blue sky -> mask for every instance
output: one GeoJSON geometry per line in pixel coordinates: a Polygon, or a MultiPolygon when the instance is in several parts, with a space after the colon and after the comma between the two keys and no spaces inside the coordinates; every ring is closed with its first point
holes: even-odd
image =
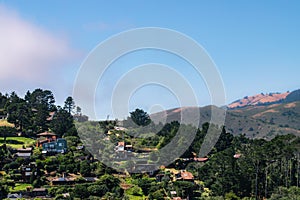
{"type": "MultiPolygon", "coordinates": [[[[283,92],[300,88],[299,79],[300,65],[300,1],[279,1],[273,0],[259,1],[144,1],[15,1],[1,0],[0,5],[0,62],[2,59],[0,80],[2,93],[16,91],[22,96],[25,91],[39,87],[53,90],[58,103],[62,103],[67,96],[72,94],[73,84],[81,64],[90,51],[103,40],[128,29],[144,27],[161,27],[175,30],[187,35],[199,43],[208,53],[216,64],[224,82],[228,103],[245,96],[265,92],[283,92]]],[[[126,58],[121,58],[109,72],[106,77],[113,77],[107,88],[112,87],[115,81],[127,70],[143,63],[156,62],[172,66],[190,80],[192,87],[196,90],[200,105],[210,104],[209,94],[203,82],[196,77],[192,70],[187,70],[188,64],[172,55],[161,52],[151,50],[130,55],[126,58]]],[[[139,91],[129,100],[131,110],[135,107],[142,107],[149,111],[152,105],[161,104],[163,109],[179,106],[175,96],[165,89],[155,86],[151,88],[145,87],[139,91]],[[149,96],[149,90],[154,92],[149,96]]],[[[101,96],[101,90],[105,85],[98,88],[99,118],[103,118],[111,112],[106,106],[110,100],[101,96]]]]}

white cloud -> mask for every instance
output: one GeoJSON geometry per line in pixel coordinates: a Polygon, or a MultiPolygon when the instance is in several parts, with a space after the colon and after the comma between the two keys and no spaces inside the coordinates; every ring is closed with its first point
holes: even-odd
{"type": "Polygon", "coordinates": [[[7,80],[12,80],[23,82],[23,81],[31,83],[36,82],[40,82],[41,80],[45,80],[45,75],[56,73],[59,70],[75,57],[77,53],[69,46],[68,42],[65,38],[57,36],[47,30],[21,18],[16,12],[9,9],[2,5],[0,5],[0,81],[7,80]]]}

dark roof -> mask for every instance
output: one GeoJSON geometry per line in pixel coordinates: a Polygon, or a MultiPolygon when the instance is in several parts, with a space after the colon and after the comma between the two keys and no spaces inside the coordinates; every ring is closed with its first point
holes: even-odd
{"type": "Polygon", "coordinates": [[[83,177],[83,179],[84,179],[88,182],[97,182],[95,181],[100,180],[96,177],[83,177]]]}
{"type": "Polygon", "coordinates": [[[11,199],[15,199],[22,198],[22,196],[18,194],[14,193],[15,194],[9,194],[8,193],[7,198],[11,199]]]}
{"type": "Polygon", "coordinates": [[[50,181],[55,182],[74,182],[75,180],[75,178],[71,178],[65,177],[67,178],[61,177],[57,178],[55,178],[50,181]]]}

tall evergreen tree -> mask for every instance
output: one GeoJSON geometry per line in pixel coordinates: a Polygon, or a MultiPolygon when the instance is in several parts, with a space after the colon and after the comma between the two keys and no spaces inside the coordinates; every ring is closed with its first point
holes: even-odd
{"type": "Polygon", "coordinates": [[[71,114],[75,107],[75,103],[72,97],[71,96],[67,97],[67,98],[64,103],[64,109],[68,111],[69,114],[71,114]]]}
{"type": "Polygon", "coordinates": [[[145,111],[141,109],[136,109],[135,111],[131,112],[130,113],[130,117],[135,124],[139,126],[146,126],[150,124],[151,122],[150,116],[145,111]]]}
{"type": "Polygon", "coordinates": [[[16,93],[13,92],[10,96],[5,106],[5,109],[8,114],[8,122],[13,123],[17,129],[18,129],[22,132],[23,130],[28,128],[30,126],[31,112],[31,111],[27,103],[22,99],[18,97],[16,93]]]}
{"type": "Polygon", "coordinates": [[[51,122],[50,125],[51,130],[53,131],[60,137],[62,136],[69,131],[71,131],[74,127],[73,118],[72,116],[69,112],[64,109],[60,107],[58,107],[58,109],[51,122]]]}

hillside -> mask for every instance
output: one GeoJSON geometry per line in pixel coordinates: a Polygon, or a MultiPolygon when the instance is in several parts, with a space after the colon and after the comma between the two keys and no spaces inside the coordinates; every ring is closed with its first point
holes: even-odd
{"type": "MultiPolygon", "coordinates": [[[[232,109],[237,108],[249,106],[262,105],[268,105],[276,103],[278,103],[285,100],[291,93],[289,92],[285,92],[287,93],[275,93],[263,94],[263,93],[248,97],[249,96],[247,96],[242,99],[236,101],[228,105],[228,108],[232,109]]],[[[291,98],[293,98],[294,95],[293,94],[291,98]]]]}
{"type": "MultiPolygon", "coordinates": [[[[283,135],[291,133],[300,136],[300,101],[296,101],[298,102],[274,104],[272,105],[250,106],[227,110],[225,125],[227,130],[234,135],[244,134],[248,137],[253,138],[261,138],[270,139],[277,135],[283,135]]],[[[155,122],[163,122],[180,121],[181,117],[181,111],[188,112],[189,120],[187,121],[193,121],[200,111],[200,124],[210,121],[211,109],[216,109],[216,106],[207,106],[202,108],[196,107],[188,107],[173,109],[162,112],[156,113],[151,115],[152,120],[155,122]]]]}
{"type": "Polygon", "coordinates": [[[300,102],[295,102],[291,103],[286,103],[276,104],[265,106],[251,106],[233,110],[228,110],[225,124],[228,130],[235,135],[245,133],[248,137],[263,138],[269,139],[274,137],[276,135],[283,135],[291,133],[296,135],[300,135],[300,124],[298,123],[300,119],[300,102]]]}
{"type": "Polygon", "coordinates": [[[285,102],[289,102],[300,101],[300,89],[298,90],[296,90],[292,92],[286,97],[285,102]]]}

